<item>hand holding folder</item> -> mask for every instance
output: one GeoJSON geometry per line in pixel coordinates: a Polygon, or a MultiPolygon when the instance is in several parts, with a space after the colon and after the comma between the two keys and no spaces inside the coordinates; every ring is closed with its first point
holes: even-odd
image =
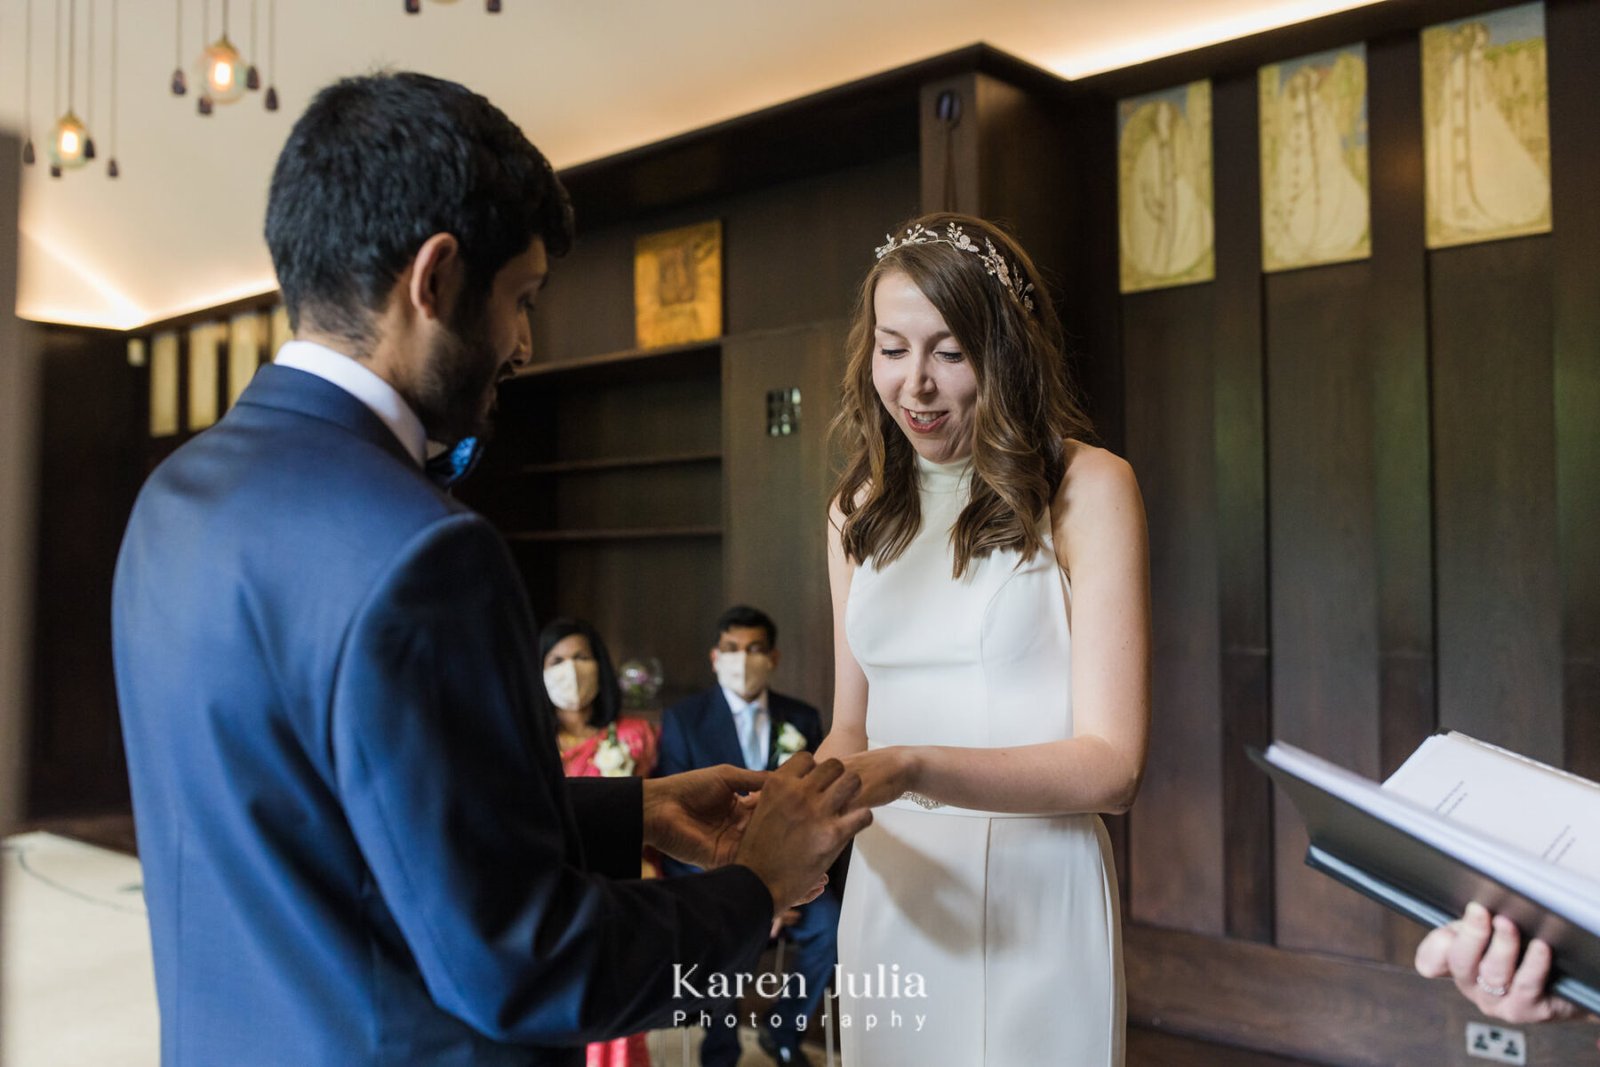
{"type": "Polygon", "coordinates": [[[1461,919],[1433,930],[1423,941],[1416,953],[1416,970],[1426,978],[1452,978],[1460,992],[1484,1015],[1513,1023],[1534,1023],[1570,1019],[1581,1013],[1577,1006],[1548,992],[1552,955],[1550,947],[1540,939],[1531,940],[1523,953],[1521,936],[1514,923],[1504,916],[1492,916],[1482,905],[1470,904],[1461,919]]]}
{"type": "MultiPolygon", "coordinates": [[[[1600,814],[1600,785],[1458,734],[1430,737],[1383,786],[1280,742],[1252,756],[1275,779],[1305,819],[1310,839],[1307,864],[1421,923],[1444,928],[1473,903],[1502,914],[1513,926],[1533,935],[1554,950],[1547,973],[1552,994],[1600,1013],[1600,814]]],[[[1490,996],[1475,983],[1486,951],[1492,968],[1499,967],[1507,942],[1476,947],[1481,928],[1474,923],[1437,933],[1431,953],[1445,943],[1446,970],[1468,980],[1479,995],[1490,996]]],[[[1520,993],[1512,1008],[1536,1011],[1541,998],[1520,993]]],[[[1437,967],[1432,955],[1422,962],[1437,967]]]]}

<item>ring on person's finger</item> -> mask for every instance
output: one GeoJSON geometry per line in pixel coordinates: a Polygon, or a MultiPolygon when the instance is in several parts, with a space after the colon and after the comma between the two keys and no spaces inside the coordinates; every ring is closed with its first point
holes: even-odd
{"type": "Polygon", "coordinates": [[[1493,985],[1489,983],[1480,975],[1476,977],[1475,982],[1478,989],[1490,996],[1498,998],[1506,996],[1508,992],[1508,986],[1502,985],[1493,985]]]}

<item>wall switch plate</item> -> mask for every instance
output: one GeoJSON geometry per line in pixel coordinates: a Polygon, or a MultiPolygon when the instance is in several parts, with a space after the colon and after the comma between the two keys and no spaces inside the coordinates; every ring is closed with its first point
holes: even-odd
{"type": "Polygon", "coordinates": [[[782,389],[769,390],[766,395],[767,429],[769,436],[778,437],[798,433],[800,427],[801,393],[800,389],[791,387],[782,389]]]}
{"type": "Polygon", "coordinates": [[[1523,1032],[1488,1023],[1470,1022],[1466,1024],[1466,1047],[1468,1056],[1499,1063],[1525,1065],[1527,1044],[1523,1032]]]}

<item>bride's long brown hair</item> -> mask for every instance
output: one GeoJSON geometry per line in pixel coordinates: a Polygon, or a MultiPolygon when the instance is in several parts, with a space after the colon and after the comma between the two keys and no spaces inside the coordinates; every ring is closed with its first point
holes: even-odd
{"type": "Polygon", "coordinates": [[[895,232],[898,237],[917,225],[943,236],[954,223],[981,249],[986,238],[1007,262],[1013,288],[989,272],[983,256],[942,241],[898,245],[875,263],[862,282],[853,316],[841,407],[832,429],[845,462],[834,497],[844,518],[840,535],[847,560],[887,565],[902,554],[919,531],[921,521],[915,451],[876,393],[872,376],[875,341],[874,293],[879,280],[893,272],[905,273],[939,312],[973,369],[977,386],[973,424],[971,497],[951,531],[955,578],[962,578],[971,562],[997,550],[1016,550],[1026,560],[1045,548],[1039,526],[1066,471],[1065,441],[1091,437],[1091,426],[1069,384],[1060,323],[1031,258],[1006,233],[983,219],[938,212],[913,219],[895,232]],[[1019,296],[1030,285],[1031,311],[1019,296]]]}

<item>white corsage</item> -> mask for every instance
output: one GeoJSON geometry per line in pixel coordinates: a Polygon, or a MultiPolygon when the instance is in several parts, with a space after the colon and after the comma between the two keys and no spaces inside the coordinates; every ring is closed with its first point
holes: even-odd
{"type": "Polygon", "coordinates": [[[776,741],[776,748],[778,753],[777,764],[780,766],[797,752],[804,751],[807,747],[806,737],[791,723],[786,722],[781,725],[776,741]]]}
{"type": "Polygon", "coordinates": [[[594,764],[603,777],[624,777],[633,775],[636,763],[630,751],[619,739],[616,723],[609,725],[607,736],[597,746],[594,758],[594,764]]]}

